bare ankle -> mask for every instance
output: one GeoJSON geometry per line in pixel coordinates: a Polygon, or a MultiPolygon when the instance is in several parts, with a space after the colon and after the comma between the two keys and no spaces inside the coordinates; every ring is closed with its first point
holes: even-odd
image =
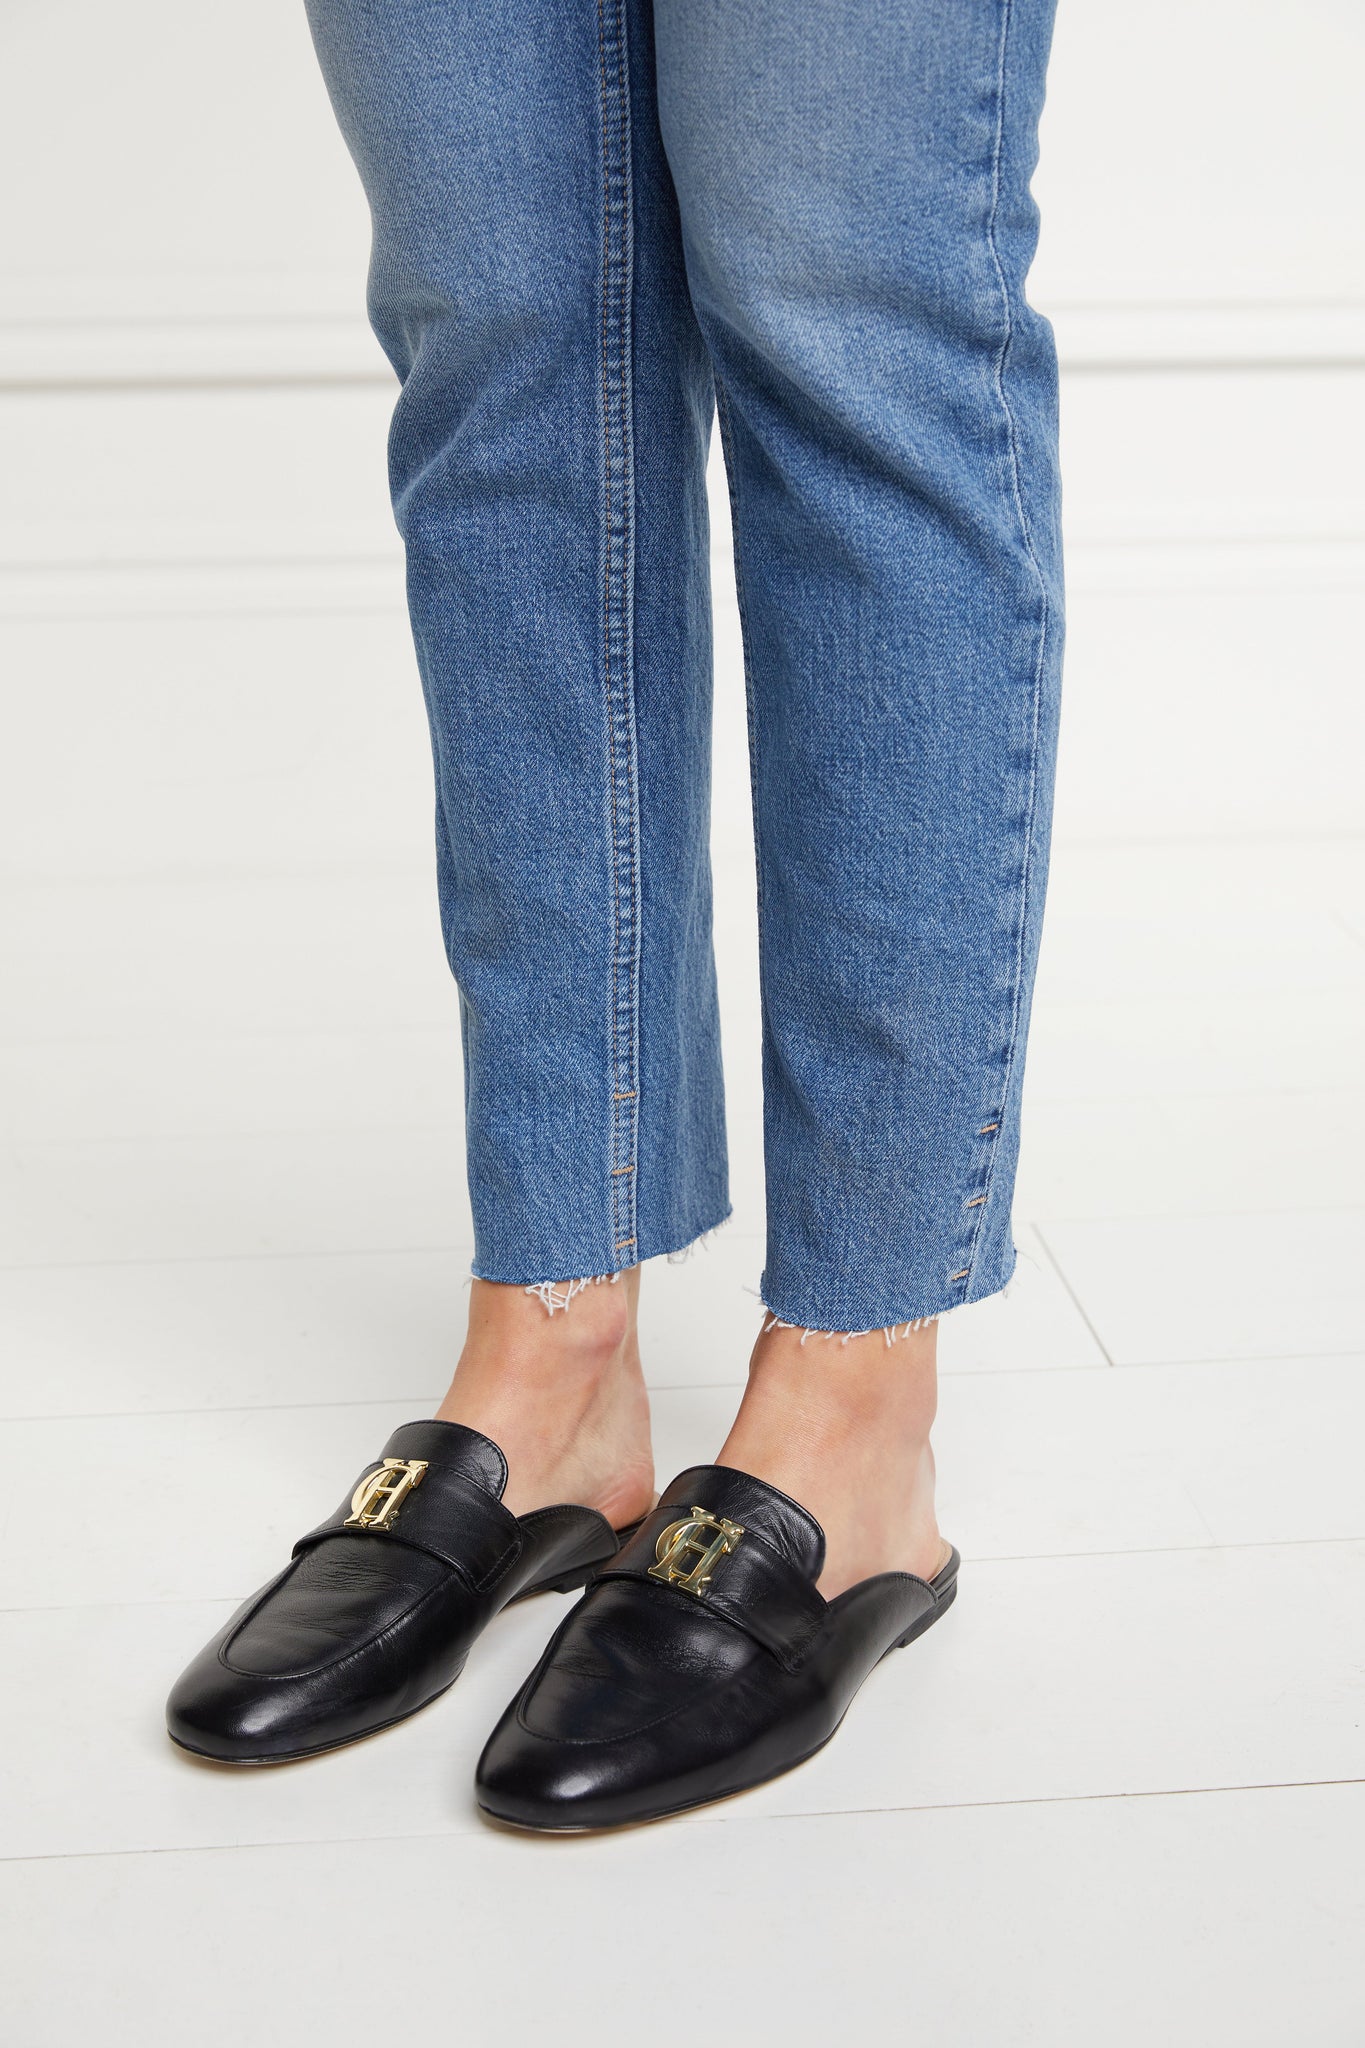
{"type": "Polygon", "coordinates": [[[880,1331],[843,1340],[773,1326],[764,1329],[755,1347],[743,1402],[718,1461],[753,1472],[800,1500],[824,1526],[829,1550],[820,1589],[830,1598],[861,1578],[885,1570],[909,1570],[931,1578],[946,1556],[934,1514],[934,1465],[930,1434],[936,1411],[936,1333],[933,1326],[910,1332],[889,1349],[880,1331]]]}
{"type": "Polygon", "coordinates": [[[472,1291],[468,1335],[450,1387],[437,1412],[438,1418],[476,1428],[499,1444],[508,1460],[507,1506],[518,1515],[565,1499],[596,1507],[615,1521],[631,1519],[649,1505],[654,1485],[648,1406],[635,1330],[640,1272],[635,1269],[612,1281],[563,1292],[551,1310],[537,1290],[475,1280],[472,1291]]]}
{"type": "Polygon", "coordinates": [[[832,1452],[841,1441],[869,1432],[880,1438],[890,1433],[906,1447],[927,1442],[937,1413],[937,1327],[932,1324],[910,1331],[889,1348],[880,1330],[845,1338],[836,1333],[808,1333],[770,1323],[759,1335],[750,1360],[748,1392],[762,1403],[788,1412],[792,1427],[825,1443],[832,1452]]]}
{"type": "Polygon", "coordinates": [[[636,1326],[640,1277],[639,1268],[600,1279],[543,1282],[532,1285],[506,1285],[475,1278],[471,1284],[466,1350],[489,1343],[540,1357],[588,1357],[613,1351],[630,1337],[636,1326]]]}

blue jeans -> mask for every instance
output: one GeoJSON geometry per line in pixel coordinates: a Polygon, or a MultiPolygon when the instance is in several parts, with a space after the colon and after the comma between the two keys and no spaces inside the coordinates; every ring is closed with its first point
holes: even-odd
{"type": "Polygon", "coordinates": [[[1030,193],[1053,0],[308,0],[315,43],[374,214],[370,317],[401,382],[390,445],[391,481],[435,756],[439,885],[444,937],[461,998],[476,1273],[509,1284],[611,1273],[686,1245],[729,1211],[708,849],[711,647],[705,464],[715,408],[730,478],[749,701],[760,908],[768,1245],[762,1297],[783,1322],[854,1331],[930,1317],[1001,1288],[1015,1262],[1010,1223],[1025,1043],[1043,903],[1062,645],[1055,357],[1049,328],[1023,295],[1038,228],[1030,193]]]}

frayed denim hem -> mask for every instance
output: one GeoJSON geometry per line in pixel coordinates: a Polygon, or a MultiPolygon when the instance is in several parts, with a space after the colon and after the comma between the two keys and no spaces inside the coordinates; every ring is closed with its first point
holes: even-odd
{"type": "MultiPolygon", "coordinates": [[[[568,1309],[575,1298],[589,1287],[604,1284],[616,1284],[625,1272],[653,1257],[664,1257],[672,1264],[684,1263],[699,1249],[704,1250],[723,1226],[729,1221],[732,1212],[728,1207],[722,1216],[676,1246],[663,1245],[656,1251],[644,1251],[632,1265],[608,1272],[564,1278],[497,1283],[520,1286],[523,1292],[539,1300],[550,1316],[568,1309]]],[[[490,1279],[494,1277],[476,1271],[470,1277],[490,1279]]]]}
{"type": "Polygon", "coordinates": [[[910,1316],[898,1315],[885,1322],[875,1322],[849,1329],[808,1324],[797,1316],[785,1314],[773,1304],[761,1287],[750,1291],[757,1294],[764,1313],[763,1332],[773,1329],[792,1329],[800,1332],[803,1346],[812,1336],[826,1339],[837,1338],[846,1343],[856,1338],[881,1333],[888,1348],[912,1334],[937,1324],[947,1317],[987,1299],[1008,1293],[1016,1273],[1019,1256],[1018,1247],[1011,1245],[1009,1261],[1002,1273],[972,1292],[972,1275],[968,1272],[951,1275],[952,1281],[965,1280],[969,1283],[965,1299],[947,1303],[941,1308],[910,1316]]]}
{"type": "Polygon", "coordinates": [[[623,1276],[619,1270],[608,1274],[599,1274],[560,1282],[545,1280],[524,1285],[523,1292],[538,1298],[550,1316],[561,1310],[567,1311],[574,1298],[589,1287],[605,1283],[615,1285],[623,1276]]]}
{"type": "Polygon", "coordinates": [[[855,1339],[881,1333],[888,1348],[915,1332],[932,1327],[954,1310],[948,1310],[900,1323],[847,1331],[825,1330],[787,1321],[780,1317],[763,1303],[765,1318],[762,1328],[764,1334],[774,1329],[800,1330],[800,1343],[803,1347],[813,1337],[828,1341],[837,1339],[843,1346],[855,1339]]]}

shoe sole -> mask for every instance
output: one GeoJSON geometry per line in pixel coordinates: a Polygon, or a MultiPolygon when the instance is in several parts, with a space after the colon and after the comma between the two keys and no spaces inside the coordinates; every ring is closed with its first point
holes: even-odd
{"type": "MultiPolygon", "coordinates": [[[[619,1822],[573,1824],[536,1823],[513,1819],[477,1801],[480,1815],[499,1826],[534,1835],[570,1835],[619,1833],[638,1826],[645,1826],[741,1796],[780,1779],[814,1759],[835,1739],[856,1699],[856,1692],[839,1720],[827,1736],[811,1750],[777,1769],[719,1792],[650,1811],[619,1822]]],[[[900,1636],[892,1641],[877,1662],[881,1663],[896,1650],[907,1647],[942,1618],[957,1596],[956,1576],[933,1607],[900,1636]]]]}

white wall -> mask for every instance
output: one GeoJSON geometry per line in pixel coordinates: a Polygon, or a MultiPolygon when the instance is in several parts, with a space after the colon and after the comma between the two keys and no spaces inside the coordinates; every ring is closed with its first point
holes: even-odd
{"type": "MultiPolygon", "coordinates": [[[[367,225],[359,189],[331,120],[299,5],[247,0],[224,13],[153,0],[70,0],[59,8],[15,0],[4,27],[0,173],[8,200],[0,243],[0,390],[9,463],[0,548],[6,574],[4,612],[124,605],[158,565],[168,602],[183,603],[197,578],[171,564],[211,565],[210,585],[249,605],[254,590],[320,593],[317,565],[345,558],[349,601],[380,588],[394,552],[374,466],[387,374],[360,314],[367,225]],[[135,581],[95,573],[115,562],[135,581]],[[291,581],[284,562],[316,565],[291,581]]],[[[1162,575],[1264,578],[1266,562],[1227,562],[1227,545],[1276,549],[1309,539],[1344,549],[1343,575],[1365,530],[1360,467],[1348,454],[1365,351],[1365,237],[1361,233],[1358,86],[1365,69],[1365,14],[1353,0],[1062,0],[1039,192],[1046,218],[1034,296],[1054,314],[1068,375],[1068,493],[1074,581],[1151,580],[1150,551],[1166,542],[1201,551],[1162,575]]]]}
{"type": "MultiPolygon", "coordinates": [[[[384,493],[382,446],[392,384],[361,316],[366,212],[315,69],[300,6],[260,0],[212,11],[161,0],[11,0],[0,72],[0,173],[8,199],[0,242],[0,637],[11,674],[0,861],[11,876],[263,871],[428,860],[425,740],[401,619],[400,567],[384,493]],[[195,771],[211,749],[219,780],[195,771]]],[[[1066,500],[1073,599],[1067,749],[1058,821],[1064,840],[1244,830],[1341,831],[1359,824],[1352,743],[1365,559],[1365,240],[1360,233],[1358,85],[1365,72],[1365,11],[1346,0],[1062,0],[1039,190],[1046,219],[1034,295],[1055,316],[1065,365],[1066,500]]],[[[737,653],[720,561],[723,767],[742,812],[737,653]]],[[[720,859],[744,863],[743,833],[721,830],[720,859]]]]}

